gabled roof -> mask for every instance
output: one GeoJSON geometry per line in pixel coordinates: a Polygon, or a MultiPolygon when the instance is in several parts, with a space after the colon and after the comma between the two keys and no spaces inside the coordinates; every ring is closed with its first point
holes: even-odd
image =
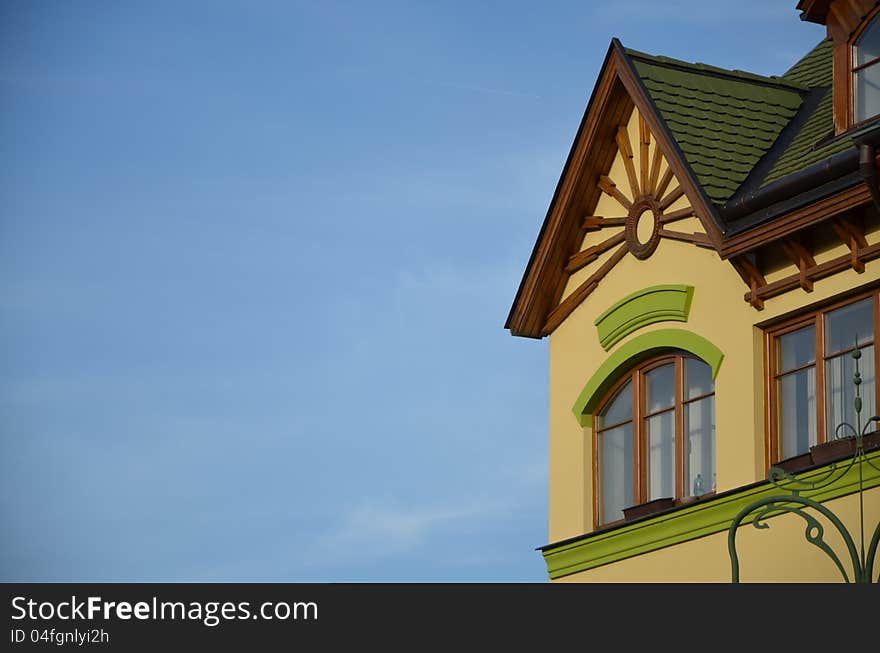
{"type": "Polygon", "coordinates": [[[613,39],[506,323],[512,334],[541,337],[540,324],[560,299],[566,280],[565,263],[577,241],[577,219],[591,213],[594,200],[577,176],[593,178],[612,163],[602,144],[617,125],[601,126],[601,122],[619,120],[621,106],[636,106],[655,134],[716,251],[725,259],[750,245],[752,229],[776,217],[862,183],[858,173],[858,155],[851,135],[835,138],[831,99],[832,41],[825,39],[780,77],[759,75],[627,50],[613,39]]]}
{"type": "Polygon", "coordinates": [[[565,270],[568,259],[582,240],[581,223],[594,209],[601,193],[595,181],[608,172],[617,153],[615,138],[618,127],[629,118],[634,106],[644,118],[664,156],[714,246],[719,246],[721,232],[711,203],[701,189],[699,183],[683,158],[681,152],[640,81],[631,60],[619,42],[613,39],[559,180],[505,325],[515,336],[542,337],[546,316],[560,301],[569,273],[565,270]]]}

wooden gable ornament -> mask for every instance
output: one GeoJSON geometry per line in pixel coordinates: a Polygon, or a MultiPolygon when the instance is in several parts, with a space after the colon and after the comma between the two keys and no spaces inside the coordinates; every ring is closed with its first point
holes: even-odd
{"type": "Polygon", "coordinates": [[[598,81],[579,128],[506,323],[512,335],[540,338],[552,332],[589,296],[607,274],[628,254],[643,261],[651,256],[662,239],[678,240],[718,251],[722,236],[711,202],[706,198],[654,105],[621,44],[615,38],[609,48],[598,81]],[[605,260],[563,298],[570,277],[605,255],[605,260]],[[691,217],[697,217],[704,230],[696,232],[677,231],[673,223],[691,217]],[[613,215],[594,215],[601,196],[613,198],[616,208],[613,215]],[[639,135],[632,137],[626,126],[635,109],[639,135]],[[619,155],[625,171],[612,178],[612,164],[619,155]]]}

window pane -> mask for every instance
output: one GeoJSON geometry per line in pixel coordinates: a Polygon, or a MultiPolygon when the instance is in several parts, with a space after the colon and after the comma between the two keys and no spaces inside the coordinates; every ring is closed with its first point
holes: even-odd
{"type": "Polygon", "coordinates": [[[855,72],[853,76],[854,109],[855,121],[859,122],[880,114],[880,65],[875,64],[855,72]]]}
{"type": "Polygon", "coordinates": [[[778,338],[778,367],[777,372],[784,372],[807,364],[815,360],[815,327],[811,325],[784,335],[778,338]]]}
{"type": "Polygon", "coordinates": [[[623,519],[623,508],[633,505],[633,484],[632,469],[633,461],[632,428],[631,423],[625,425],[602,432],[598,436],[599,459],[598,463],[599,475],[598,487],[600,492],[599,503],[600,512],[599,519],[601,524],[623,519]]]}
{"type": "Polygon", "coordinates": [[[880,21],[874,20],[863,30],[856,43],[856,47],[855,66],[859,66],[880,56],[880,21]]]}
{"type": "MultiPolygon", "coordinates": [[[[854,407],[855,387],[853,382],[855,367],[851,352],[826,361],[826,421],[829,440],[834,438],[837,426],[845,422],[858,429],[854,407]]],[[[875,392],[874,349],[873,345],[862,349],[859,364],[862,383],[859,390],[862,400],[861,425],[864,426],[869,418],[875,414],[875,392]]],[[[853,433],[847,429],[841,429],[840,436],[845,437],[853,433]]]]}
{"type": "Polygon", "coordinates": [[[830,312],[825,317],[825,356],[826,356],[854,347],[857,336],[860,345],[873,341],[873,301],[871,297],[830,312]]]}
{"type": "Polygon", "coordinates": [[[605,407],[599,414],[597,420],[598,428],[601,429],[607,424],[612,425],[632,418],[632,402],[631,381],[627,381],[615,394],[605,407]]]}
{"type": "Polygon", "coordinates": [[[714,383],[712,379],[712,370],[710,366],[701,360],[685,358],[684,375],[685,398],[688,399],[710,393],[714,391],[714,383]]]}
{"type": "Polygon", "coordinates": [[[669,411],[646,419],[645,421],[648,452],[647,459],[648,501],[663,497],[675,497],[675,450],[674,411],[669,411]]]}
{"type": "Polygon", "coordinates": [[[645,374],[646,384],[646,409],[648,413],[674,406],[675,397],[674,368],[674,364],[670,363],[653,369],[645,374]]]}
{"type": "MultiPolygon", "coordinates": [[[[880,65],[874,64],[855,73],[853,77],[854,106],[855,120],[859,121],[864,120],[880,113],[880,65]]],[[[862,65],[880,56],[880,21],[874,20],[863,32],[856,43],[854,50],[854,66],[862,65]]]]}
{"type": "Polygon", "coordinates": [[[715,490],[715,429],[714,396],[710,396],[684,406],[684,439],[686,448],[685,465],[685,494],[698,496],[715,490]]]}
{"type": "Polygon", "coordinates": [[[778,382],[779,406],[778,410],[782,452],[783,459],[808,452],[810,446],[816,444],[815,368],[810,368],[781,377],[778,382]]]}

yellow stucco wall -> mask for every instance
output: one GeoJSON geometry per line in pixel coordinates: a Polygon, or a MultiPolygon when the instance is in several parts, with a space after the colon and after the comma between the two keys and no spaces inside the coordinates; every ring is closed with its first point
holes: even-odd
{"type": "MultiPolygon", "coordinates": [[[[850,270],[816,281],[812,294],[798,289],[766,301],[763,311],[757,311],[742,299],[747,288],[730,263],[723,261],[714,251],[663,239],[652,256],[643,262],[627,254],[599,284],[595,291],[549,336],[549,542],[556,542],[592,530],[591,464],[591,430],[580,426],[571,409],[587,380],[609,355],[632,339],[650,331],[667,328],[686,329],[709,340],[725,354],[716,382],[716,440],[717,492],[721,492],[765,478],[762,331],[757,325],[880,279],[880,261],[869,262],[863,275],[850,270]],[[599,314],[629,293],[657,284],[687,284],[695,287],[688,323],[664,322],[649,325],[627,336],[606,353],[600,345],[594,321],[599,314]]],[[[726,558],[726,542],[717,535],[578,574],[569,579],[611,580],[650,579],[652,564],[687,567],[686,578],[705,580],[692,565],[695,557],[706,558],[705,564],[718,566],[707,552],[718,548],[726,558]]],[[[610,252],[571,277],[564,295],[569,294],[610,256],[610,252]]],[[[625,215],[617,201],[603,194],[594,214],[609,217],[625,215]]],[[[629,184],[619,155],[609,175],[626,195],[629,184]]],[[[694,218],[668,225],[677,231],[703,231],[698,220],[694,218]]],[[[587,234],[583,247],[594,245],[615,233],[607,229],[587,234]]],[[[638,122],[635,110],[628,124],[631,143],[638,144],[638,122]]],[[[712,567],[710,576],[726,581],[722,568],[712,567]]],[[[667,212],[689,205],[687,198],[680,198],[667,212]]],[[[789,265],[775,274],[782,277],[797,270],[789,265]]],[[[868,243],[880,241],[880,234],[869,233],[868,243]]],[[[634,146],[636,171],[639,167],[639,149],[634,146]]],[[[833,254],[827,252],[816,255],[821,262],[833,254]]]]}

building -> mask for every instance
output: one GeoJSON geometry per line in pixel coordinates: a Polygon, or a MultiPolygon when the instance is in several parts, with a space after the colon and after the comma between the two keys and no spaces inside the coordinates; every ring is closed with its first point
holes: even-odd
{"type": "MultiPolygon", "coordinates": [[[[783,75],[768,77],[649,55],[611,43],[505,325],[515,337],[549,338],[549,543],[541,548],[552,581],[731,581],[730,528],[738,513],[751,503],[782,493],[767,477],[771,468],[780,468],[815,486],[801,493],[841,518],[863,559],[880,516],[880,442],[874,434],[864,439],[865,463],[850,466],[855,439],[836,441],[841,423],[867,422],[880,405],[874,372],[880,364],[880,195],[878,176],[880,137],[880,2],[873,0],[800,0],[800,19],[825,24],[828,36],[783,75]],[[859,344],[862,412],[854,411],[854,341],[859,344]],[[866,530],[864,546],[860,540],[860,513],[866,530]]],[[[787,512],[761,522],[769,529],[737,528],[735,546],[741,581],[841,581],[843,574],[821,544],[835,551],[851,581],[856,573],[842,535],[819,513],[823,540],[805,516],[787,512]]],[[[880,560],[870,575],[876,581],[880,560]]]]}

